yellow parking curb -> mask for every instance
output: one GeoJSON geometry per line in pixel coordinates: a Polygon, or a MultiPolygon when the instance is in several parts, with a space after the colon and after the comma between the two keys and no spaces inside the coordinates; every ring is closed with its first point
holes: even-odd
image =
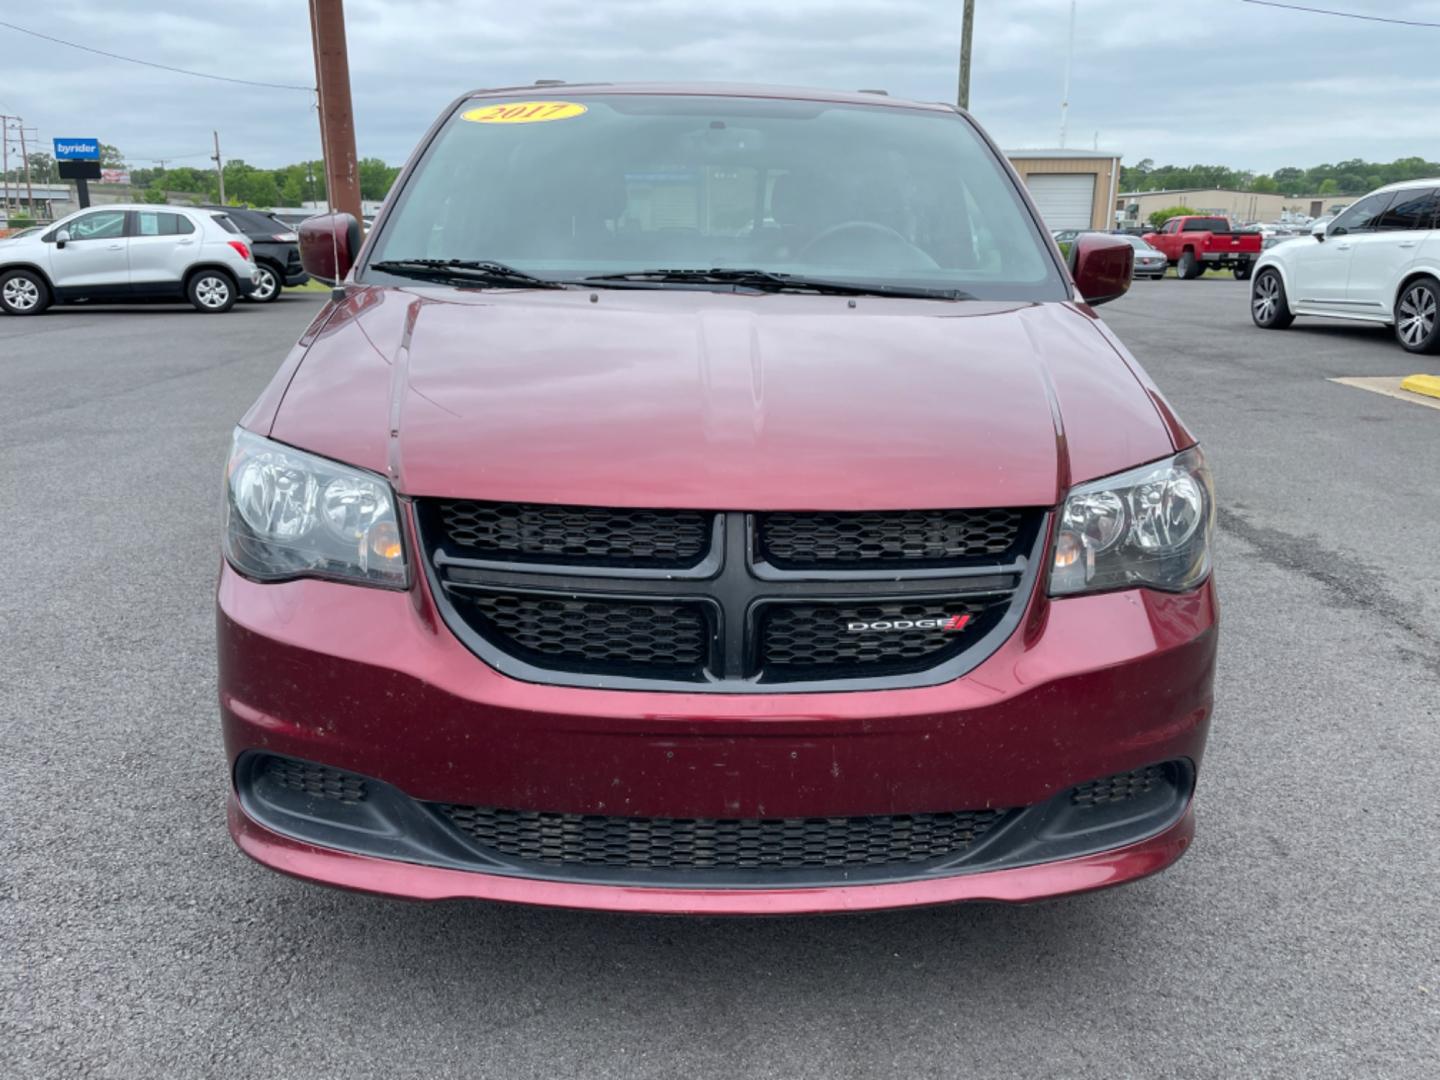
{"type": "Polygon", "coordinates": [[[1402,379],[1400,386],[1404,390],[1440,399],[1440,376],[1421,374],[1416,374],[1402,379]]]}

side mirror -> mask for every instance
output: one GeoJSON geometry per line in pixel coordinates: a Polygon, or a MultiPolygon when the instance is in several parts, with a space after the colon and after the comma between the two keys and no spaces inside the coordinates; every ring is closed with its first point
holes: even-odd
{"type": "Polygon", "coordinates": [[[1317,241],[1323,242],[1326,236],[1328,225],[1327,223],[1317,223],[1311,227],[1311,234],[1315,237],[1317,241]]]}
{"type": "Polygon", "coordinates": [[[359,222],[351,215],[344,212],[313,217],[302,222],[298,230],[299,251],[303,268],[313,277],[333,287],[348,274],[353,265],[362,240],[359,222]]]}
{"type": "Polygon", "coordinates": [[[63,249],[71,238],[67,229],[62,229],[56,234],[55,241],[57,249],[63,249]]]}
{"type": "Polygon", "coordinates": [[[1134,249],[1129,242],[1112,236],[1100,234],[1083,234],[1074,241],[1070,251],[1070,269],[1080,298],[1092,306],[1110,302],[1125,294],[1130,287],[1133,271],[1134,249]]]}

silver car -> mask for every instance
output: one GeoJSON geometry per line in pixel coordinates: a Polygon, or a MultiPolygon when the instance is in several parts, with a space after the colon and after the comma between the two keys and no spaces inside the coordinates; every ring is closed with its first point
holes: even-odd
{"type": "Polygon", "coordinates": [[[1119,238],[1128,241],[1135,250],[1132,276],[1137,279],[1142,278],[1158,279],[1164,277],[1169,262],[1164,254],[1147,243],[1142,237],[1131,234],[1121,234],[1119,238]]]}
{"type": "Polygon", "coordinates": [[[223,212],[167,205],[116,204],[80,210],[33,234],[10,240],[0,247],[0,312],[16,316],[37,315],[53,304],[87,300],[107,303],[152,300],[187,300],[202,313],[229,311],[239,296],[248,294],[256,288],[256,266],[247,240],[223,212]]]}

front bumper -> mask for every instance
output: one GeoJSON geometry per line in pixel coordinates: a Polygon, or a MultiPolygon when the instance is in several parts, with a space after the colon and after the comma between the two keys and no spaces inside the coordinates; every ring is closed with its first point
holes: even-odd
{"type": "MultiPolygon", "coordinates": [[[[223,567],[218,614],[221,711],[232,770],[250,750],[282,755],[376,778],[416,801],[553,813],[683,819],[806,819],[1034,806],[1087,781],[1167,760],[1199,765],[1210,717],[1217,614],[1211,585],[1181,596],[1135,591],[1051,601],[1036,596],[1020,630],[969,675],[941,686],[846,693],[727,695],[594,690],[530,684],[501,675],[478,660],[445,628],[422,582],[406,594],[316,581],[260,585],[223,567]]],[[[280,833],[247,815],[232,792],[230,831],[243,850],[275,869],[330,884],[410,898],[472,897],[550,905],[636,911],[771,913],[867,909],[977,899],[1026,900],[1117,884],[1161,869],[1184,852],[1192,831],[1187,792],[1162,826],[1103,851],[995,870],[981,863],[939,876],[858,884],[842,875],[796,887],[766,888],[759,879],[741,886],[651,885],[494,873],[385,858],[280,833]]]]}

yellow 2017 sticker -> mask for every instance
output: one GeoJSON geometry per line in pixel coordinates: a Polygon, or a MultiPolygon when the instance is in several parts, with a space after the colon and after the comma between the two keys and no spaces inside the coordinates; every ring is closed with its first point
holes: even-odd
{"type": "Polygon", "coordinates": [[[472,109],[462,113],[462,119],[478,123],[530,123],[568,119],[582,115],[588,111],[586,105],[564,101],[531,101],[527,102],[497,104],[472,109]]]}

